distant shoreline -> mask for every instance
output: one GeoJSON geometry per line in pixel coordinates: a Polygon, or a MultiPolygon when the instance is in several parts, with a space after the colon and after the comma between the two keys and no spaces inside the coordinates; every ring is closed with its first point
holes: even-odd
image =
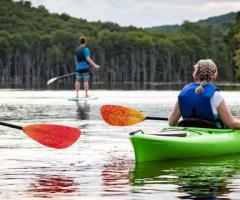
{"type": "MultiPolygon", "coordinates": [[[[131,84],[135,85],[133,84],[140,85],[144,84],[155,85],[184,85],[190,82],[185,83],[187,82],[135,82],[125,81],[123,82],[112,82],[109,84],[131,84]]],[[[240,82],[216,82],[215,84],[217,85],[228,86],[240,86],[240,82]]],[[[92,84],[105,84],[107,83],[101,82],[92,82],[92,84]]]]}

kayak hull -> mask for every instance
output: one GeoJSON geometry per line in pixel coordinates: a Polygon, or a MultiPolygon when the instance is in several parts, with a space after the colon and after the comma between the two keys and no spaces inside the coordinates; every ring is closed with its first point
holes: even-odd
{"type": "Polygon", "coordinates": [[[136,162],[148,161],[152,161],[174,159],[180,159],[191,158],[204,157],[217,156],[231,154],[240,153],[240,130],[236,130],[226,129],[222,130],[218,129],[191,128],[175,127],[177,128],[164,129],[159,135],[143,134],[138,132],[130,135],[130,140],[133,146],[135,157],[136,162]]]}

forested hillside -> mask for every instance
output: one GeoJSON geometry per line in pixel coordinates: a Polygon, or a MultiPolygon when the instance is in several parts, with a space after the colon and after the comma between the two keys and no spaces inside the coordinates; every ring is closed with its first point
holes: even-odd
{"type": "MultiPolygon", "coordinates": [[[[240,29],[239,25],[240,21],[240,14],[237,15],[237,21],[225,28],[197,23],[184,22],[180,27],[178,31],[163,33],[156,31],[148,31],[134,27],[121,27],[117,24],[110,22],[106,23],[96,22],[87,22],[86,20],[74,18],[66,14],[51,14],[42,6],[35,8],[27,1],[14,2],[11,0],[0,0],[0,79],[1,87],[40,88],[46,87],[46,81],[52,77],[73,72],[74,68],[73,52],[78,43],[78,39],[80,35],[84,35],[89,38],[88,44],[92,51],[93,55],[93,59],[103,67],[97,71],[92,71],[92,81],[110,84],[116,82],[186,82],[191,80],[192,69],[193,64],[199,59],[204,58],[211,58],[217,63],[220,73],[220,81],[237,81],[240,76],[240,52],[239,48],[240,40],[240,29]]],[[[72,83],[74,77],[64,80],[72,83]]]]}
{"type": "MultiPolygon", "coordinates": [[[[233,24],[235,20],[237,13],[233,12],[229,13],[224,15],[213,17],[208,18],[204,20],[199,20],[197,23],[208,26],[212,26],[220,28],[229,28],[229,26],[233,24]]],[[[168,32],[177,31],[179,30],[181,26],[179,25],[161,25],[163,26],[158,26],[147,28],[145,29],[149,31],[153,31],[168,32]]]]}

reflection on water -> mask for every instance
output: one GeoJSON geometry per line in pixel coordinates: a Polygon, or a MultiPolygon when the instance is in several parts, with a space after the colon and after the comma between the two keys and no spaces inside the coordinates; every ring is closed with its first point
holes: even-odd
{"type": "Polygon", "coordinates": [[[179,160],[155,162],[144,162],[136,163],[134,168],[133,161],[125,159],[113,159],[112,163],[104,165],[101,174],[103,182],[103,189],[102,196],[120,196],[124,199],[126,199],[130,196],[134,196],[134,199],[144,199],[147,195],[149,199],[167,199],[171,197],[170,199],[231,199],[231,196],[235,196],[239,195],[240,183],[239,184],[240,164],[240,155],[232,155],[228,156],[225,156],[213,158],[179,160]]]}
{"type": "Polygon", "coordinates": [[[85,120],[89,120],[90,105],[86,99],[84,102],[76,102],[77,110],[77,119],[85,120]]]}
{"type": "Polygon", "coordinates": [[[104,196],[119,195],[125,195],[129,193],[128,189],[129,181],[129,168],[132,164],[133,163],[129,160],[118,160],[120,159],[114,161],[114,162],[103,166],[103,169],[101,174],[103,181],[103,194],[104,196]]]}
{"type": "Polygon", "coordinates": [[[130,181],[134,186],[141,186],[144,192],[151,193],[167,191],[174,191],[178,193],[177,196],[181,199],[215,199],[217,198],[228,199],[229,193],[234,189],[231,184],[233,180],[239,176],[240,170],[240,160],[239,155],[232,155],[234,156],[229,156],[207,159],[186,160],[182,160],[159,162],[150,162],[136,163],[135,170],[131,172],[130,181]]]}
{"type": "Polygon", "coordinates": [[[58,194],[60,195],[66,193],[76,193],[78,190],[77,183],[75,183],[73,179],[64,176],[52,175],[49,176],[45,175],[40,175],[37,179],[35,183],[33,183],[30,185],[30,189],[26,192],[34,197],[50,198],[57,195],[58,194]]]}

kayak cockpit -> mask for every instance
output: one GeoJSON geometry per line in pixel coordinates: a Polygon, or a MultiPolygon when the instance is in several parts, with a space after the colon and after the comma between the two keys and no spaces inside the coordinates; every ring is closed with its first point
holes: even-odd
{"type": "MultiPolygon", "coordinates": [[[[148,135],[161,136],[167,136],[172,137],[170,136],[175,137],[186,137],[187,135],[187,133],[178,133],[174,132],[176,133],[172,132],[166,133],[161,132],[159,133],[148,134],[148,135]]],[[[137,131],[130,132],[129,135],[142,134],[143,134],[145,133],[141,130],[137,130],[137,131]]]]}
{"type": "Polygon", "coordinates": [[[130,136],[137,134],[142,134],[155,136],[159,136],[178,137],[191,137],[203,135],[220,134],[232,133],[236,131],[232,129],[216,129],[202,128],[184,127],[166,127],[168,128],[164,128],[161,130],[156,132],[150,133],[145,134],[143,130],[137,130],[129,133],[130,136]]]}

